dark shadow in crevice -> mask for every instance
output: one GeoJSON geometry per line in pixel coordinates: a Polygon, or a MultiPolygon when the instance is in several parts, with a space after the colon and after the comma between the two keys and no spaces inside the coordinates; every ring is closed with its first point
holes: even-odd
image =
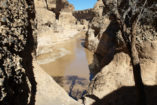
{"type": "Polygon", "coordinates": [[[117,33],[119,30],[119,26],[117,22],[113,21],[111,21],[111,22],[103,34],[100,40],[97,48],[96,53],[95,53],[98,59],[101,64],[101,67],[105,67],[104,66],[109,64],[112,60],[116,52],[115,45],[116,47],[116,37],[117,33]]]}
{"type": "Polygon", "coordinates": [[[85,46],[85,39],[80,39],[81,41],[81,45],[83,48],[87,48],[85,46]]]}
{"type": "Polygon", "coordinates": [[[93,56],[94,57],[93,62],[93,63],[89,65],[90,71],[91,76],[92,74],[92,78],[105,66],[109,64],[113,59],[115,54],[117,53],[116,48],[117,44],[116,46],[117,42],[116,41],[117,32],[119,31],[119,26],[117,22],[115,21],[111,21],[109,25],[105,31],[104,30],[103,34],[98,36],[100,38],[98,46],[93,56]],[[94,63],[97,62],[97,64],[94,63]]]}
{"type": "MultiPolygon", "coordinates": [[[[33,35],[33,31],[35,31],[31,28],[34,26],[33,21],[34,23],[35,16],[34,1],[32,0],[27,0],[25,1],[19,1],[19,4],[18,3],[17,1],[13,1],[14,5],[20,5],[16,8],[19,8],[19,6],[23,6],[20,11],[24,12],[24,16],[17,18],[19,19],[17,23],[19,24],[17,24],[13,22],[13,17],[10,17],[11,22],[4,27],[8,28],[6,32],[9,32],[4,34],[5,37],[0,37],[0,44],[1,48],[0,51],[1,55],[5,55],[0,59],[1,70],[2,68],[2,74],[4,71],[4,77],[0,78],[5,80],[0,82],[4,85],[0,86],[0,98],[2,98],[0,101],[0,105],[35,105],[36,85],[33,69],[32,63],[33,59],[32,55],[31,55],[35,49],[35,41],[33,35]],[[14,28],[11,24],[14,24],[15,24],[14,28]],[[4,38],[7,41],[3,42],[4,38]],[[15,29],[14,31],[11,29],[15,29]],[[6,60],[8,60],[7,64],[6,60]],[[22,22],[27,22],[25,23],[22,22]],[[2,96],[3,95],[4,99],[2,96]]],[[[6,12],[6,16],[9,15],[14,15],[13,11],[8,12],[9,9],[10,11],[10,7],[8,8],[3,8],[6,12]]],[[[6,1],[7,4],[10,4],[10,1],[6,1]]],[[[14,12],[19,12],[19,11],[15,9],[14,12]]],[[[17,15],[21,15],[21,12],[20,14],[17,15]]]]}
{"type": "Polygon", "coordinates": [[[35,100],[37,88],[37,84],[36,82],[34,73],[33,68],[34,68],[33,65],[33,58],[32,53],[34,53],[36,48],[37,42],[35,41],[37,41],[33,32],[34,30],[32,28],[34,24],[31,23],[31,20],[34,20],[35,18],[35,11],[31,11],[34,10],[35,10],[34,7],[34,0],[30,1],[26,0],[28,5],[31,5],[32,7],[32,8],[27,10],[28,16],[29,16],[28,19],[29,21],[28,21],[30,25],[26,27],[27,32],[28,30],[27,37],[27,42],[25,47],[23,51],[19,54],[22,59],[23,59],[21,63],[22,63],[23,68],[25,69],[26,77],[28,78],[27,85],[29,85],[28,82],[29,81],[31,86],[31,90],[29,90],[30,98],[30,103],[29,101],[28,105],[35,105],[35,100]]]}

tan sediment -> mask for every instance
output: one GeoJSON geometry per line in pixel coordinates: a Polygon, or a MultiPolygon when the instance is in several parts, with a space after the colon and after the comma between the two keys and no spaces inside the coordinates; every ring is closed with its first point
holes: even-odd
{"type": "Polygon", "coordinates": [[[59,44],[56,44],[54,48],[52,48],[52,53],[45,54],[38,57],[38,61],[41,67],[52,76],[62,76],[75,75],[86,78],[88,79],[89,77],[88,58],[90,58],[94,55],[93,54],[84,48],[81,44],[84,40],[84,36],[81,36],[85,33],[81,33],[74,38],[70,40],[65,41],[59,44]]]}

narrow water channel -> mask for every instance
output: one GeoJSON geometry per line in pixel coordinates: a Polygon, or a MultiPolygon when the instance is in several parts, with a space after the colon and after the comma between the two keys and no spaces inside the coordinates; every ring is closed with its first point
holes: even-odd
{"type": "Polygon", "coordinates": [[[39,61],[41,67],[57,81],[69,94],[71,96],[74,98],[80,98],[84,90],[88,87],[89,81],[89,69],[88,64],[92,61],[93,55],[92,53],[83,47],[84,40],[84,36],[80,34],[81,35],[78,35],[74,38],[67,41],[65,41],[59,44],[55,45],[55,49],[54,47],[53,50],[52,54],[42,55],[38,57],[38,61],[39,61]],[[41,61],[45,61],[45,59],[49,59],[51,58],[54,60],[50,60],[50,62],[43,62],[41,61]],[[54,57],[55,59],[53,59],[54,57]]]}

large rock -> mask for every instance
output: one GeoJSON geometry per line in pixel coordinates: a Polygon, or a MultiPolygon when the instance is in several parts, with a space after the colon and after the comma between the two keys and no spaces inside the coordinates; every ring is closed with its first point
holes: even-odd
{"type": "Polygon", "coordinates": [[[32,0],[24,0],[20,1],[14,0],[1,0],[0,3],[0,104],[3,105],[34,105],[35,101],[36,88],[36,84],[33,72],[32,59],[32,53],[35,48],[36,41],[36,37],[33,30],[35,28],[34,19],[35,18],[34,1],[32,0]]]}
{"type": "MultiPolygon", "coordinates": [[[[91,73],[93,78],[90,84],[86,94],[84,104],[87,105],[125,105],[136,105],[136,94],[134,85],[133,72],[130,59],[128,55],[128,51],[122,38],[120,33],[118,24],[110,18],[111,11],[108,11],[109,8],[113,10],[112,3],[114,4],[114,0],[103,0],[107,3],[104,8],[106,8],[102,15],[98,15],[94,17],[91,23],[90,23],[86,38],[86,47],[95,53],[93,62],[90,66],[91,73]]],[[[139,55],[141,68],[142,68],[142,78],[145,85],[145,89],[147,98],[148,105],[155,105],[157,96],[154,94],[157,90],[157,79],[156,75],[157,69],[157,34],[156,25],[157,13],[155,8],[157,3],[155,3],[149,9],[145,9],[142,17],[137,28],[137,36],[136,40],[137,44],[136,45],[139,55]]]]}
{"type": "Polygon", "coordinates": [[[109,25],[110,23],[110,21],[107,16],[102,16],[100,17],[94,17],[90,24],[89,25],[89,26],[86,37],[85,47],[86,47],[90,50],[96,52],[99,42],[102,36],[103,33],[104,35],[104,32],[109,25]]]}
{"type": "Polygon", "coordinates": [[[76,19],[72,14],[72,12],[61,12],[59,17],[59,21],[62,25],[67,26],[65,25],[70,25],[68,26],[73,25],[74,26],[77,20],[76,19]]]}
{"type": "Polygon", "coordinates": [[[106,30],[110,23],[110,19],[109,19],[108,15],[103,15],[104,6],[102,0],[98,0],[93,9],[93,11],[95,15],[95,16],[91,21],[89,24],[88,30],[86,34],[87,34],[86,38],[85,47],[86,47],[90,50],[95,52],[97,49],[99,42],[98,40],[100,40],[102,36],[102,33],[103,35],[105,30],[106,30]]]}
{"type": "MultiPolygon", "coordinates": [[[[24,0],[20,1],[14,0],[1,0],[0,3],[0,66],[0,105],[81,105],[69,97],[65,91],[58,85],[54,81],[49,75],[42,71],[40,67],[35,63],[33,63],[33,55],[35,55],[37,41],[36,30],[35,17],[34,0],[24,0]]],[[[36,3],[37,17],[39,23],[37,29],[38,27],[38,32],[42,32],[42,28],[40,25],[49,21],[54,21],[53,17],[54,17],[53,13],[49,12],[45,9],[45,1],[40,1],[40,0],[35,2],[36,3]],[[46,19],[41,19],[44,18],[41,14],[44,14],[47,16],[46,19]],[[51,18],[48,16],[52,16],[51,18]]]]}
{"type": "Polygon", "coordinates": [[[72,12],[74,10],[74,6],[71,4],[66,0],[45,0],[47,9],[53,11],[56,15],[56,19],[59,19],[60,12],[62,11],[63,12],[72,12]]]}
{"type": "Polygon", "coordinates": [[[41,67],[34,61],[33,66],[34,64],[34,71],[35,77],[37,84],[37,86],[36,101],[35,105],[81,105],[81,104],[77,102],[68,96],[68,95],[63,88],[58,85],[53,79],[52,77],[47,74],[47,73],[43,71],[41,67]]]}

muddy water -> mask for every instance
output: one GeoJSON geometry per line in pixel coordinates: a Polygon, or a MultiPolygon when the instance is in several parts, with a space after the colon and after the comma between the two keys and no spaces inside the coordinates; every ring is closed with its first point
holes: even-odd
{"type": "Polygon", "coordinates": [[[41,67],[57,81],[69,94],[71,96],[75,98],[80,98],[80,97],[83,92],[87,87],[89,82],[89,70],[88,65],[92,60],[93,54],[83,47],[84,40],[84,36],[80,34],[81,35],[78,35],[74,38],[68,41],[55,45],[55,47],[51,49],[53,49],[53,50],[52,54],[48,54],[39,56],[38,59],[39,62],[41,67]],[[48,60],[51,62],[43,62],[42,64],[42,60],[49,59],[51,59],[52,57],[52,60],[48,60]],[[62,55],[64,56],[61,56],[62,55]],[[56,59],[53,59],[54,58],[56,59]]]}

